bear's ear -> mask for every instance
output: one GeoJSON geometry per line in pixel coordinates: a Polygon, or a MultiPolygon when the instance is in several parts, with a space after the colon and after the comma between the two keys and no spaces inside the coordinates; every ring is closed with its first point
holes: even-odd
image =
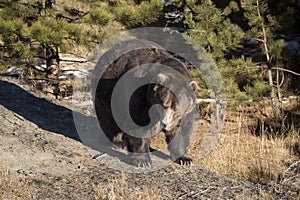
{"type": "Polygon", "coordinates": [[[159,83],[164,86],[170,83],[171,80],[169,76],[165,75],[166,74],[159,73],[157,77],[157,79],[158,83],[159,83]]]}
{"type": "Polygon", "coordinates": [[[199,90],[200,88],[197,83],[196,81],[191,81],[189,84],[190,87],[195,91],[199,90]]]}

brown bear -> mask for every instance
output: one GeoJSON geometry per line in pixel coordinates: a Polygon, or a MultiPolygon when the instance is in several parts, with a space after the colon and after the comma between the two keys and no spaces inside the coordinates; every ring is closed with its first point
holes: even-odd
{"type": "Polygon", "coordinates": [[[103,55],[99,60],[96,66],[95,71],[96,76],[99,76],[95,83],[94,99],[95,109],[100,126],[106,137],[116,145],[127,148],[129,155],[129,163],[135,166],[142,167],[151,166],[152,164],[149,154],[150,152],[150,141],[153,136],[161,131],[165,133],[167,143],[171,158],[176,163],[185,165],[192,163],[192,159],[186,152],[191,140],[193,119],[196,107],[194,90],[197,84],[191,78],[185,64],[171,54],[156,43],[145,40],[138,39],[134,39],[118,43],[103,55]],[[129,116],[125,115],[128,108],[129,116]],[[131,127],[130,120],[135,124],[131,127]],[[118,88],[118,92],[114,94],[115,89],[118,88]],[[136,88],[128,91],[136,85],[137,84],[136,88]],[[125,79],[126,74],[130,75],[125,79]],[[149,127],[150,124],[154,125],[149,127]]]}

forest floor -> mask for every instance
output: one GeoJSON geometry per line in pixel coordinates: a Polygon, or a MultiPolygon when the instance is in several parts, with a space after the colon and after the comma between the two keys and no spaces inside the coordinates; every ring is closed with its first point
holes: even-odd
{"type": "MultiPolygon", "coordinates": [[[[286,176],[264,183],[260,181],[252,181],[228,175],[221,175],[210,171],[198,165],[190,166],[180,166],[173,163],[167,167],[151,172],[143,173],[128,173],[115,170],[99,161],[103,158],[92,159],[97,153],[82,144],[78,139],[72,116],[71,101],[66,99],[56,100],[15,79],[5,77],[1,77],[0,84],[0,199],[136,199],[296,199],[300,197],[299,191],[300,175],[286,176]]],[[[108,159],[114,156],[108,155],[108,159]]]]}

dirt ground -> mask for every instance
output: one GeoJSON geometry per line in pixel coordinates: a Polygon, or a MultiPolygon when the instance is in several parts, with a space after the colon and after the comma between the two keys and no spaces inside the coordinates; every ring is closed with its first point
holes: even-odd
{"type": "Polygon", "coordinates": [[[74,125],[71,107],[71,100],[57,100],[37,91],[32,87],[22,83],[18,80],[0,76],[0,168],[8,172],[10,179],[7,188],[2,184],[0,192],[0,199],[296,199],[299,194],[299,189],[280,180],[266,184],[235,179],[230,177],[221,177],[198,166],[181,166],[173,164],[165,168],[147,173],[128,173],[112,169],[103,164],[103,160],[116,159],[114,155],[105,155],[96,159],[92,158],[98,153],[81,143],[74,125]]]}

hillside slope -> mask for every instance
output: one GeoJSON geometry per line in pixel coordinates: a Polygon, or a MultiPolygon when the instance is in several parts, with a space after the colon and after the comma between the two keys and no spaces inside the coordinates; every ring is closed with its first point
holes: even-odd
{"type": "Polygon", "coordinates": [[[0,199],[109,199],[232,199],[291,199],[296,198],[297,192],[296,188],[278,183],[271,183],[267,185],[218,176],[197,166],[185,167],[174,165],[152,172],[140,174],[123,173],[109,168],[99,162],[99,159],[93,159],[94,153],[79,142],[72,118],[71,100],[54,100],[41,93],[35,91],[29,86],[20,84],[18,80],[1,77],[0,82],[0,192],[0,199]]]}

